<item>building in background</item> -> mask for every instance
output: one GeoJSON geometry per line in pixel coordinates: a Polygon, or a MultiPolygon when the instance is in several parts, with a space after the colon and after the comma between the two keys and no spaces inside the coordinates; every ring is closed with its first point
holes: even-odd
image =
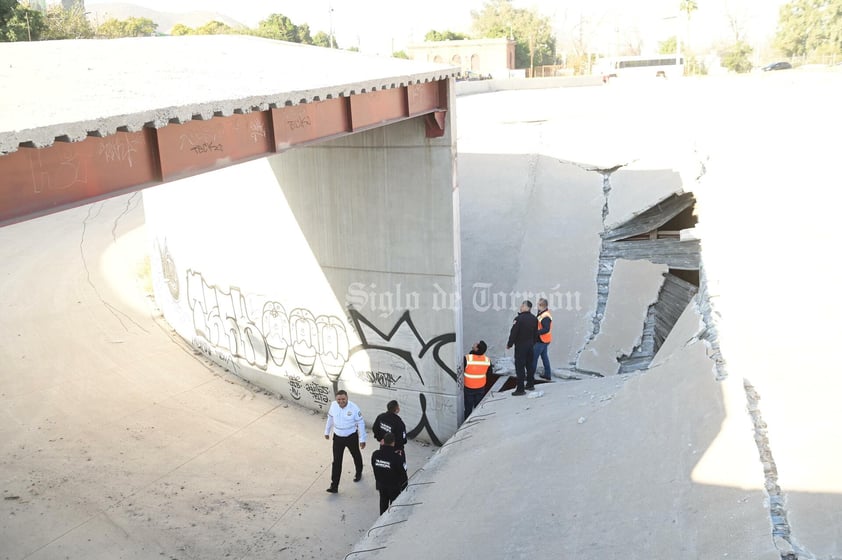
{"type": "Polygon", "coordinates": [[[407,52],[408,56],[415,60],[460,66],[462,76],[469,75],[490,76],[498,78],[509,77],[515,66],[515,40],[502,38],[494,39],[458,40],[429,42],[407,45],[407,52]]]}

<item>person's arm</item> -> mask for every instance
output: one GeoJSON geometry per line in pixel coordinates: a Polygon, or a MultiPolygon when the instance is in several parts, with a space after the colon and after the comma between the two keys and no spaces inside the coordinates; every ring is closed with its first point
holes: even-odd
{"type": "Polygon", "coordinates": [[[551,320],[549,317],[545,317],[540,323],[537,334],[539,335],[547,334],[550,330],[550,324],[551,320]]]}
{"type": "Polygon", "coordinates": [[[334,420],[332,414],[331,415],[332,409],[332,405],[328,412],[325,429],[325,439],[329,439],[331,430],[334,425],[334,420]]]}
{"type": "Polygon", "coordinates": [[[365,423],[361,411],[357,408],[357,417],[356,422],[359,435],[360,448],[363,449],[365,448],[366,440],[366,432],[365,423]]]}
{"type": "Polygon", "coordinates": [[[509,349],[513,346],[517,336],[518,332],[519,322],[516,317],[513,323],[507,344],[507,349],[509,349]]]}
{"type": "Polygon", "coordinates": [[[486,375],[493,373],[493,363],[489,361],[489,365],[486,372],[486,375]]]}
{"type": "Polygon", "coordinates": [[[407,486],[408,482],[407,469],[407,465],[404,459],[401,457],[399,468],[395,469],[399,480],[399,486],[402,490],[407,486]]]}
{"type": "Polygon", "coordinates": [[[382,443],[382,440],[385,434],[381,427],[382,413],[375,420],[372,426],[373,434],[374,438],[378,441],[382,443]]]}

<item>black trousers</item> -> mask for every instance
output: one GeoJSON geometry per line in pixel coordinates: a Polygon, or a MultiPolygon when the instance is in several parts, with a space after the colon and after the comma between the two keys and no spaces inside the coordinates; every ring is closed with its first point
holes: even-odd
{"type": "Polygon", "coordinates": [[[331,481],[333,487],[338,487],[341,475],[344,452],[345,448],[348,448],[354,461],[357,476],[363,473],[363,462],[359,444],[359,437],[358,432],[355,432],[348,436],[339,436],[334,433],[333,438],[333,457],[331,481]]]}
{"type": "Polygon", "coordinates": [[[382,515],[389,507],[392,502],[398,497],[402,490],[401,488],[389,488],[385,489],[379,489],[380,503],[380,514],[382,515]]]}
{"type": "Polygon", "coordinates": [[[534,385],[533,352],[533,346],[516,346],[514,354],[517,379],[516,391],[520,391],[524,390],[524,380],[528,386],[534,385]]]}

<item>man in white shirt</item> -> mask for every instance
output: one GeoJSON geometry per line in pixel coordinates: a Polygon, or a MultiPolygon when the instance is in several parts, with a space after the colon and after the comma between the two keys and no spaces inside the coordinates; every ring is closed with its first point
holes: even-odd
{"type": "Polygon", "coordinates": [[[333,457],[331,481],[331,485],[326,491],[332,493],[337,493],[341,475],[344,450],[348,448],[354,461],[356,473],[353,481],[357,482],[362,479],[363,463],[360,449],[365,449],[366,436],[365,425],[361,411],[358,406],[348,400],[346,391],[340,389],[336,394],[336,399],[329,408],[325,430],[325,439],[330,439],[331,428],[333,432],[333,457]]]}

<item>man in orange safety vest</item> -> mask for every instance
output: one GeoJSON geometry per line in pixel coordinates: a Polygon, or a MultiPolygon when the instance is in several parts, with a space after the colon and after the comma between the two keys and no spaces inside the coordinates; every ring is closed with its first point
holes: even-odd
{"type": "Polygon", "coordinates": [[[533,348],[533,363],[532,368],[537,374],[537,365],[540,356],[543,364],[543,373],[542,377],[546,380],[551,380],[551,369],[548,354],[548,347],[552,340],[552,317],[548,307],[548,301],[544,298],[538,299],[538,309],[537,313],[538,329],[537,333],[538,339],[533,348]]]}
{"type": "Polygon", "coordinates": [[[480,402],[485,395],[486,375],[492,371],[492,364],[489,358],[485,354],[487,347],[486,343],[481,340],[474,344],[470,352],[463,358],[464,406],[465,412],[464,416],[466,419],[480,402]]]}

